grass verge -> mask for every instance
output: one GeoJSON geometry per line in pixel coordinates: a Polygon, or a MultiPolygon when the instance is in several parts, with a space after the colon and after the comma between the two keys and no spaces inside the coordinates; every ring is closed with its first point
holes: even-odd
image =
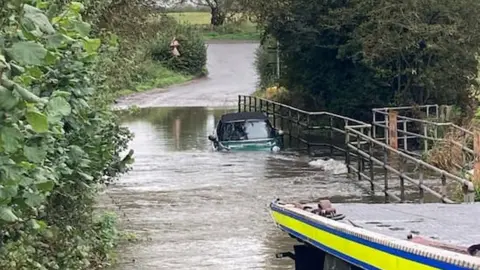
{"type": "Polygon", "coordinates": [[[160,64],[152,62],[147,64],[148,66],[147,70],[142,74],[138,75],[134,83],[133,88],[129,89],[123,89],[117,92],[116,93],[116,98],[153,89],[158,88],[164,88],[170,86],[187,82],[194,79],[196,76],[188,75],[184,74],[173,71],[164,67],[160,64]]]}
{"type": "Polygon", "coordinates": [[[214,27],[210,25],[210,12],[172,12],[167,15],[172,17],[180,23],[185,24],[195,25],[203,35],[205,40],[260,40],[260,34],[255,24],[247,20],[239,20],[235,22],[226,23],[222,26],[214,27]]]}

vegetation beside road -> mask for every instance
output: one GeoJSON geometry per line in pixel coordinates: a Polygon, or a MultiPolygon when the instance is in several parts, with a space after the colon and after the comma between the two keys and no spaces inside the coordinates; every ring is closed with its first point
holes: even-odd
{"type": "Polygon", "coordinates": [[[153,23],[147,19],[156,11],[143,0],[100,1],[38,0],[7,0],[0,3],[0,112],[2,116],[0,120],[0,270],[34,269],[103,269],[113,261],[116,246],[123,234],[117,229],[115,213],[94,212],[95,202],[99,191],[129,169],[129,164],[133,161],[132,152],[127,152],[127,143],[133,137],[129,131],[119,125],[117,117],[109,107],[114,98],[125,93],[182,82],[205,73],[206,51],[203,39],[193,27],[182,25],[166,17],[153,23]],[[175,35],[181,43],[180,56],[176,57],[171,53],[170,42],[175,35]]]}

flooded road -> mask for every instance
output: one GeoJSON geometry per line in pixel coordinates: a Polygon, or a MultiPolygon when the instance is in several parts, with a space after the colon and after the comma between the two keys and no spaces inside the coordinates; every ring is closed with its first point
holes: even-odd
{"type": "Polygon", "coordinates": [[[288,259],[275,259],[275,253],[289,251],[294,241],[275,227],[266,206],[274,199],[313,199],[327,196],[334,202],[357,201],[369,201],[369,195],[346,178],[343,162],[339,162],[339,168],[328,168],[324,171],[309,165],[311,158],[292,152],[274,154],[258,152],[222,153],[213,152],[207,138],[219,117],[229,110],[208,108],[236,105],[237,94],[249,94],[255,90],[256,78],[253,66],[255,44],[211,44],[208,48],[208,66],[210,74],[208,78],[182,86],[173,87],[166,92],[156,91],[140,94],[123,99],[119,107],[134,105],[141,107],[157,107],[141,109],[138,113],[123,118],[123,123],[136,135],[130,146],[135,152],[134,169],[109,188],[108,193],[120,208],[125,229],[136,233],[139,241],[122,246],[116,270],[202,269],[291,269],[294,263],[288,259]],[[335,170],[341,174],[333,174],[335,170]]]}
{"type": "MultiPolygon", "coordinates": [[[[138,114],[124,118],[124,124],[136,135],[130,146],[135,150],[135,163],[132,171],[111,188],[108,193],[121,205],[123,212],[128,219],[125,223],[126,229],[137,233],[141,241],[125,247],[121,254],[121,263],[117,269],[278,269],[291,269],[293,263],[288,259],[275,259],[275,253],[290,250],[292,240],[274,226],[267,209],[268,203],[279,197],[283,199],[312,199],[329,196],[333,202],[348,201],[364,201],[368,199],[352,181],[347,180],[345,174],[333,174],[308,165],[311,158],[293,153],[275,154],[256,152],[223,153],[213,152],[207,137],[219,117],[225,110],[210,110],[206,108],[150,108],[141,110],[138,114]]],[[[339,169],[343,168],[343,164],[339,163],[339,169]]]]}

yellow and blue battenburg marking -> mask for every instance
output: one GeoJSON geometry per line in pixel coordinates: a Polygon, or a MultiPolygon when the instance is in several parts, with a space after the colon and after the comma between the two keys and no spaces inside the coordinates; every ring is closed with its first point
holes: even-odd
{"type": "Polygon", "coordinates": [[[460,260],[440,258],[443,256],[425,256],[402,250],[364,239],[344,231],[338,230],[314,220],[280,206],[273,202],[270,206],[274,220],[281,229],[298,239],[308,243],[339,258],[363,269],[402,270],[451,269],[480,269],[476,267],[468,267],[460,260]]]}

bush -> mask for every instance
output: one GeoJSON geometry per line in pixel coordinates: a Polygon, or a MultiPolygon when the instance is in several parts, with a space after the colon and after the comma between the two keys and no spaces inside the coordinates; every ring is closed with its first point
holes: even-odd
{"type": "Polygon", "coordinates": [[[174,26],[166,31],[157,34],[157,36],[150,46],[150,54],[153,60],[160,62],[166,67],[176,71],[196,76],[204,75],[207,57],[207,55],[205,43],[202,37],[193,26],[176,24],[174,26]],[[180,45],[178,49],[180,55],[177,57],[173,56],[170,44],[174,37],[177,39],[180,45]]]}
{"type": "Polygon", "coordinates": [[[78,2],[67,3],[63,9],[49,9],[51,17],[47,17],[44,11],[34,6],[49,8],[49,2],[29,1],[33,6],[14,0],[8,0],[8,20],[0,17],[0,47],[0,114],[0,121],[0,270],[32,269],[86,269],[103,268],[108,262],[117,238],[114,218],[105,215],[101,220],[96,220],[93,210],[98,187],[115,180],[119,175],[127,170],[132,153],[122,160],[121,153],[127,149],[127,143],[131,138],[130,132],[118,124],[116,116],[109,108],[109,100],[104,99],[96,92],[102,88],[103,78],[96,73],[100,46],[104,46],[100,40],[89,36],[90,24],[83,22],[80,13],[84,6],[78,2]],[[22,35],[15,34],[20,27],[23,31],[22,35]],[[59,14],[51,10],[59,10],[59,14]]]}
{"type": "MultiPolygon", "coordinates": [[[[132,93],[136,91],[148,90],[153,88],[162,87],[184,82],[191,79],[191,75],[174,71],[167,67],[166,64],[152,59],[150,48],[157,42],[157,35],[158,29],[169,29],[176,28],[178,23],[172,18],[165,16],[154,16],[152,20],[148,21],[148,31],[150,34],[143,38],[134,41],[128,38],[119,38],[119,50],[113,50],[109,49],[103,51],[98,60],[96,70],[97,77],[103,82],[99,83],[104,86],[102,92],[114,97],[132,93]],[[153,29],[157,29],[152,35],[153,29]]],[[[105,42],[116,44],[117,37],[113,35],[104,34],[105,42]]]]}
{"type": "Polygon", "coordinates": [[[263,44],[256,49],[255,56],[255,65],[259,79],[258,86],[261,88],[265,88],[271,86],[277,82],[276,66],[276,56],[275,52],[269,51],[268,47],[272,48],[276,46],[276,42],[272,37],[268,37],[263,44]]]}

